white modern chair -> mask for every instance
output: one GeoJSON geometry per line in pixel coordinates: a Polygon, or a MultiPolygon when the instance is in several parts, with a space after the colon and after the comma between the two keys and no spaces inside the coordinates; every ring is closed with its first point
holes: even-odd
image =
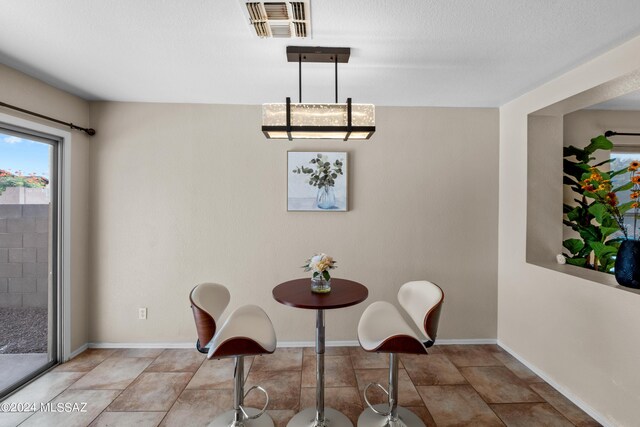
{"type": "Polygon", "coordinates": [[[372,304],[362,314],[358,327],[358,337],[361,347],[368,352],[390,353],[388,390],[378,383],[369,383],[364,390],[364,399],[368,406],[358,419],[358,427],[373,427],[380,426],[399,427],[403,426],[418,427],[426,426],[418,416],[405,408],[398,406],[398,354],[427,354],[427,348],[432,346],[435,342],[444,293],[437,285],[427,281],[412,281],[403,285],[398,292],[398,301],[414,325],[407,323],[398,309],[392,303],[379,301],[372,304]],[[378,386],[388,397],[388,404],[371,405],[367,397],[367,391],[372,386],[378,386]]]}
{"type": "Polygon", "coordinates": [[[235,357],[234,384],[234,408],[216,418],[208,425],[212,427],[274,427],[273,420],[265,413],[269,402],[269,396],[265,389],[255,385],[244,393],[244,356],[274,353],[276,346],[276,338],[272,323],[268,316],[260,307],[253,305],[245,305],[233,311],[226,319],[222,326],[218,327],[221,316],[230,301],[230,294],[226,287],[212,283],[202,283],[193,288],[190,294],[190,299],[198,336],[196,347],[201,353],[206,353],[208,359],[230,357],[235,357]],[[262,410],[243,407],[244,399],[254,388],[265,394],[266,402],[262,410]]]}

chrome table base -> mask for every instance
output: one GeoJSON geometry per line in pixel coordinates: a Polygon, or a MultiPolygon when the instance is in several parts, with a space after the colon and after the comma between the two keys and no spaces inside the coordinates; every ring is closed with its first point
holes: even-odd
{"type": "MultiPolygon", "coordinates": [[[[235,410],[230,410],[217,417],[207,425],[210,427],[274,427],[274,422],[266,413],[255,419],[244,420],[240,423],[234,423],[235,410]]],[[[245,408],[245,410],[249,416],[254,416],[260,412],[260,410],[255,408],[245,408]]]]}
{"type": "Polygon", "coordinates": [[[325,408],[324,402],[325,368],[324,360],[325,346],[325,329],[324,310],[316,310],[317,314],[316,321],[316,357],[317,361],[316,380],[316,407],[304,409],[293,417],[286,426],[288,427],[353,427],[351,421],[343,414],[335,409],[325,408]]]}
{"type": "MultiPolygon", "coordinates": [[[[389,416],[378,415],[368,408],[359,416],[357,427],[425,427],[425,425],[421,419],[414,413],[403,407],[397,407],[397,412],[398,416],[396,420],[390,420],[389,416]]],[[[388,411],[389,408],[387,404],[374,405],[375,409],[381,412],[388,411]]]]}
{"type": "Polygon", "coordinates": [[[316,421],[316,408],[306,408],[294,416],[287,425],[287,427],[353,427],[353,425],[347,416],[336,410],[331,408],[324,408],[324,421],[316,421]]]}

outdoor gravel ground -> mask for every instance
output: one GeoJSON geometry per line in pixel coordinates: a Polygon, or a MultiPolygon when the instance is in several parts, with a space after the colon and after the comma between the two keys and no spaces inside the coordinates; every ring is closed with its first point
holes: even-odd
{"type": "Polygon", "coordinates": [[[47,331],[48,329],[47,308],[0,308],[0,354],[33,353],[43,353],[47,352],[47,331]]]}

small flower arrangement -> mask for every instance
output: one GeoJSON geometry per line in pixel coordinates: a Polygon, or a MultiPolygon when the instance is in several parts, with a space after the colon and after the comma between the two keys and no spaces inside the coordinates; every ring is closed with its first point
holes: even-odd
{"type": "Polygon", "coordinates": [[[330,276],[329,270],[336,268],[336,261],[330,256],[323,253],[315,255],[307,260],[305,265],[303,267],[305,272],[313,271],[312,279],[315,279],[321,277],[325,280],[329,281],[331,277],[330,276]]]}

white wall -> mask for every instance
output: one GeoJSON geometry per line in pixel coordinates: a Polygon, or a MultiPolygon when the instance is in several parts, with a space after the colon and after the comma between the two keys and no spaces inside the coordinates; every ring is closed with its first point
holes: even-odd
{"type": "Polygon", "coordinates": [[[640,417],[640,370],[638,364],[640,341],[636,326],[640,324],[640,295],[529,264],[525,262],[527,216],[527,114],[640,68],[640,38],[636,38],[503,106],[500,110],[499,295],[498,340],[543,372],[553,381],[602,415],[611,425],[636,426],[640,417]]]}
{"type": "Polygon", "coordinates": [[[370,297],[364,304],[327,313],[327,340],[355,340],[357,321],[367,304],[380,299],[394,301],[398,288],[406,281],[424,278],[442,285],[446,295],[440,338],[492,338],[496,337],[497,289],[497,225],[498,109],[418,108],[377,108],[377,134],[369,141],[269,141],[260,133],[261,106],[233,106],[122,103],[91,103],[93,123],[98,132],[91,154],[92,186],[92,244],[91,342],[187,342],[196,340],[188,299],[189,290],[201,281],[217,281],[230,287],[233,307],[246,302],[262,305],[273,319],[279,341],[313,341],[314,313],[282,306],[272,299],[271,289],[282,281],[307,275],[299,268],[307,257],[319,250],[333,255],[340,264],[332,275],[360,281],[369,287],[370,297]],[[349,153],[349,211],[345,213],[287,212],[287,150],[345,151],[349,153]],[[137,320],[137,307],[149,307],[149,320],[137,320]]]}

